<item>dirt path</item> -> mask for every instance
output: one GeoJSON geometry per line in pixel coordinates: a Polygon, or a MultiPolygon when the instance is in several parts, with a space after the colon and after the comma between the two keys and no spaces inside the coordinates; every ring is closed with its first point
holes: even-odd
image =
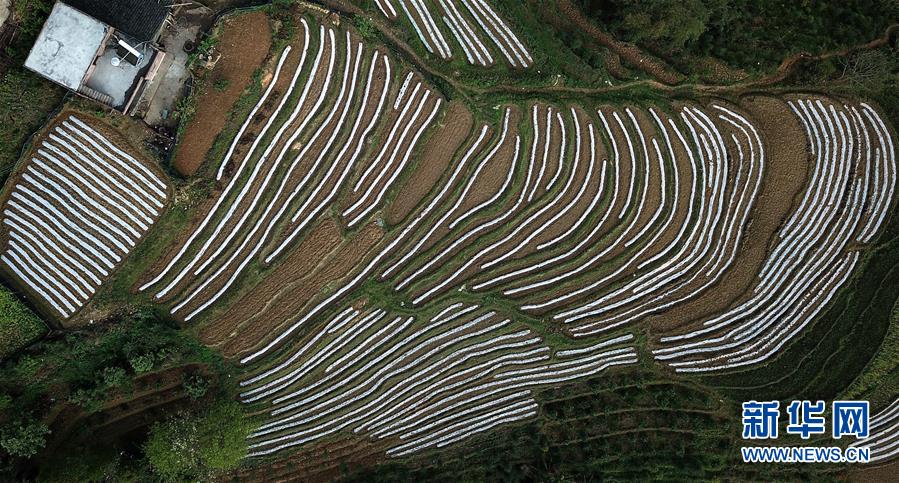
{"type": "Polygon", "coordinates": [[[598,43],[614,52],[634,67],[643,71],[662,82],[671,85],[678,84],[684,80],[684,76],[669,66],[665,65],[661,60],[647,54],[634,45],[618,41],[595,25],[584,15],[582,11],[569,0],[557,0],[556,5],[559,11],[574,25],[587,34],[598,43]]]}

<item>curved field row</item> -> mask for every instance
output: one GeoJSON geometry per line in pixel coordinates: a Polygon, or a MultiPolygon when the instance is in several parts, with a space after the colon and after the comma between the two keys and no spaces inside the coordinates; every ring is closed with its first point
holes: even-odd
{"type": "Polygon", "coordinates": [[[451,59],[454,55],[449,39],[453,40],[461,49],[468,63],[473,65],[488,66],[495,64],[494,56],[486,44],[491,43],[512,68],[527,68],[533,64],[533,59],[525,46],[508,24],[486,0],[434,0],[429,4],[428,0],[376,0],[375,4],[383,15],[391,20],[396,20],[401,12],[410,23],[415,33],[429,53],[436,55],[445,60],[451,59]]]}
{"type": "Polygon", "coordinates": [[[57,124],[36,146],[31,158],[15,181],[3,208],[3,232],[5,246],[2,263],[29,292],[37,295],[42,305],[50,306],[55,315],[67,320],[89,301],[103,282],[122,262],[160,216],[168,200],[168,188],[164,178],[103,135],[99,126],[92,126],[73,115],[57,124]]]}
{"type": "MultiPolygon", "coordinates": [[[[223,186],[181,245],[175,246],[140,287],[186,322],[208,313],[202,336],[255,374],[242,383],[244,401],[268,419],[250,437],[251,456],[260,457],[305,445],[398,456],[449,445],[485,431],[535,416],[540,409],[531,393],[533,386],[561,383],[636,360],[635,348],[617,348],[634,338],[620,332],[659,318],[671,325],[654,352],[655,359],[681,372],[720,371],[761,363],[779,351],[821,311],[858,265],[860,249],[874,239],[893,205],[895,150],[889,129],[869,104],[845,105],[817,98],[713,100],[703,103],[606,106],[552,105],[537,101],[497,107],[497,123],[478,122],[457,103],[446,109],[442,98],[416,72],[399,72],[382,52],[367,49],[350,33],[302,21],[302,39],[281,52],[273,77],[225,156],[219,172],[223,186]],[[517,320],[547,325],[584,342],[557,350],[517,320]],[[359,448],[353,434],[367,438],[359,448]]],[[[427,27],[423,1],[403,4],[427,27]]]]}
{"type": "Polygon", "coordinates": [[[887,461],[899,455],[899,399],[880,412],[870,418],[869,423],[869,438],[860,439],[849,445],[852,447],[867,447],[870,451],[870,463],[878,463],[887,461]]]}
{"type": "Polygon", "coordinates": [[[242,127],[223,160],[219,176],[231,171],[227,184],[184,243],[175,248],[138,290],[151,292],[157,301],[171,303],[173,315],[188,321],[213,307],[236,287],[238,281],[255,267],[269,265],[300,241],[335,202],[346,202],[342,215],[350,228],[360,225],[381,208],[387,194],[410,163],[412,151],[442,108],[442,99],[410,73],[402,89],[396,89],[391,59],[379,51],[367,49],[347,31],[341,32],[323,25],[316,30],[303,18],[301,42],[284,48],[270,84],[242,127]],[[262,128],[248,133],[246,128],[263,124],[262,128]]]}
{"type": "Polygon", "coordinates": [[[419,321],[414,317],[393,315],[382,309],[361,311],[352,307],[344,309],[269,368],[242,382],[244,402],[270,402],[269,420],[250,435],[251,456],[260,456],[325,438],[343,430],[389,442],[387,455],[402,456],[428,448],[446,446],[497,426],[535,416],[539,406],[531,396],[534,387],[590,376],[615,366],[637,363],[635,348],[621,346],[634,338],[630,334],[578,349],[557,352],[554,356],[535,333],[478,306],[448,305],[428,321],[419,321]]]}
{"type": "Polygon", "coordinates": [[[501,295],[518,300],[523,311],[551,315],[578,337],[611,330],[688,299],[712,286],[726,269],[732,265],[764,172],[764,147],[757,131],[742,114],[718,104],[707,111],[689,105],[679,110],[677,119],[655,109],[598,109],[595,117],[574,108],[562,110],[536,105],[531,108],[530,129],[534,136],[527,147],[516,134],[513,150],[510,133],[518,130],[506,118],[493,147],[478,137],[458,163],[469,162],[469,152],[487,151],[468,176],[442,190],[459,196],[442,201],[444,212],[432,214],[429,226],[404,244],[380,273],[397,291],[410,290],[413,304],[420,305],[463,285],[476,292],[501,290],[501,295]],[[483,173],[493,164],[507,170],[502,183],[496,172],[489,186],[483,173]],[[503,146],[517,163],[496,159],[503,146]]]}
{"type": "MultiPolygon", "coordinates": [[[[708,108],[684,104],[668,112],[660,108],[599,108],[594,112],[536,104],[524,112],[512,106],[503,111],[500,126],[476,126],[427,197],[350,276],[301,313],[285,317],[282,329],[264,346],[242,358],[244,364],[271,352],[374,276],[417,310],[425,310],[457,291],[490,294],[517,302],[521,310],[559,322],[571,336],[584,337],[610,331],[715,294],[737,263],[767,171],[767,150],[762,131],[737,107],[713,101],[708,108]]],[[[891,205],[895,173],[893,145],[887,128],[869,105],[839,111],[820,100],[792,102],[793,110],[809,113],[804,117],[815,164],[803,198],[777,232],[756,233],[754,243],[772,237],[767,261],[759,267],[758,282],[728,306],[702,329],[686,335],[664,337],[656,356],[681,371],[718,370],[761,362],[775,353],[820,311],[849,275],[859,258],[856,246],[872,239],[891,205]],[[844,136],[831,142],[821,135],[827,132],[844,136]]],[[[765,209],[786,212],[775,200],[768,200],[765,209]]],[[[356,179],[378,178],[377,167],[356,179]]],[[[401,91],[414,89],[404,81],[401,91]]]]}
{"type": "Polygon", "coordinates": [[[727,369],[758,363],[769,358],[813,320],[850,276],[860,257],[859,245],[870,241],[877,231],[892,203],[896,177],[895,151],[890,133],[876,111],[864,102],[857,106],[827,102],[820,99],[799,99],[790,102],[790,107],[805,127],[815,165],[801,202],[781,229],[748,299],[722,314],[703,322],[703,328],[688,333],[662,338],[665,347],[655,351],[656,358],[667,362],[679,372],[699,372],[727,369]]]}

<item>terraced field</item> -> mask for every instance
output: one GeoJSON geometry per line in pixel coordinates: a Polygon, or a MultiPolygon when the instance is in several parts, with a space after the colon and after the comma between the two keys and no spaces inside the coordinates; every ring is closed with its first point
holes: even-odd
{"type": "MultiPolygon", "coordinates": [[[[217,166],[221,189],[182,238],[136,287],[185,322],[202,321],[201,337],[248,367],[241,397],[265,420],[249,438],[251,457],[350,435],[367,439],[391,457],[442,447],[501,426],[533,418],[541,409],[531,391],[630,365],[662,363],[679,372],[728,371],[761,363],[777,355],[816,317],[851,276],[865,246],[875,240],[893,203],[896,175],[894,135],[877,108],[868,103],[802,94],[623,105],[531,102],[497,106],[497,122],[475,122],[464,105],[450,103],[421,76],[379,48],[365,45],[352,32],[303,17],[297,39],[276,56],[272,78],[217,166]],[[648,321],[652,336],[635,346],[648,321]]],[[[400,2],[409,16],[425,24],[437,51],[450,55],[419,2],[400,2]]],[[[377,3],[390,17],[393,3],[377,3]]]]}
{"type": "Polygon", "coordinates": [[[426,0],[374,0],[378,10],[389,20],[396,21],[402,15],[411,25],[427,52],[447,61],[459,53],[455,46],[459,47],[469,64],[486,67],[493,65],[500,56],[513,68],[529,68],[533,63],[533,59],[523,43],[493,6],[486,0],[441,0],[428,3],[426,0]]]}
{"type": "MultiPolygon", "coordinates": [[[[589,33],[627,84],[583,87],[548,69],[543,35],[511,2],[484,0],[379,0],[349,4],[336,0],[317,5],[274,4],[228,15],[212,32],[230,39],[215,73],[230,72],[246,30],[272,34],[245,57],[230,89],[198,89],[190,102],[226,99],[229,107],[209,104],[191,129],[184,129],[166,175],[129,142],[118,123],[67,109],[35,137],[3,193],[2,264],[4,277],[51,321],[94,320],[90,302],[139,308],[218,351],[237,366],[228,399],[239,398],[252,423],[244,466],[232,476],[252,480],[395,479],[529,480],[574,474],[613,479],[717,479],[735,457],[737,396],[817,394],[830,381],[857,378],[881,341],[841,362],[846,346],[887,331],[888,321],[865,322],[887,298],[894,304],[896,270],[896,106],[845,90],[688,84],[660,61],[599,31],[589,33]],[[191,165],[178,176],[178,148],[191,165]],[[552,85],[528,86],[529,81],[552,78],[552,85]],[[651,77],[630,79],[637,69],[651,77]]],[[[884,388],[873,401],[892,405],[872,408],[871,439],[833,444],[871,447],[875,463],[891,462],[899,452],[899,402],[884,388]]],[[[731,476],[740,479],[812,478],[833,473],[744,467],[731,476]]],[[[193,388],[171,376],[157,403],[184,402],[193,388]]],[[[894,371],[888,348],[855,390],[869,392],[878,373],[894,371]]],[[[113,406],[102,425],[140,419],[128,404],[113,406]]],[[[821,397],[832,398],[847,387],[833,385],[821,397]]]]}
{"type": "Polygon", "coordinates": [[[899,418],[899,401],[895,401],[880,412],[872,416],[870,420],[870,436],[867,440],[863,440],[854,442],[849,445],[855,447],[864,446],[870,448],[872,463],[880,463],[894,458],[899,452],[899,418]]]}

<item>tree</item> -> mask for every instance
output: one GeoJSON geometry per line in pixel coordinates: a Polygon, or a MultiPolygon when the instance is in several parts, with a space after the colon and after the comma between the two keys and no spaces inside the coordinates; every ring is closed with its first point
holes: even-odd
{"type": "Polygon", "coordinates": [[[45,447],[46,443],[46,435],[50,433],[49,429],[44,423],[37,421],[29,421],[25,420],[10,424],[3,428],[0,432],[0,446],[8,453],[13,456],[28,458],[32,456],[45,447]]]}
{"type": "Polygon", "coordinates": [[[706,30],[711,14],[711,2],[700,0],[658,0],[649,2],[642,0],[615,0],[614,2],[622,14],[619,27],[626,32],[629,38],[637,42],[647,41],[674,49],[682,49],[689,43],[696,41],[706,30]]]}
{"type": "Polygon", "coordinates": [[[149,437],[144,447],[145,456],[150,465],[159,477],[165,481],[181,481],[200,478],[209,478],[214,475],[234,468],[246,454],[246,437],[249,432],[249,425],[239,404],[233,401],[218,403],[201,412],[182,412],[165,422],[155,424],[151,429],[149,437]]]}

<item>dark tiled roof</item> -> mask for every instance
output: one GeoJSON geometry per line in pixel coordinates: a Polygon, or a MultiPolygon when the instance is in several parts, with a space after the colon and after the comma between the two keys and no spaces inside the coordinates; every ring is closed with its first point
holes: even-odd
{"type": "Polygon", "coordinates": [[[155,36],[159,31],[169,11],[170,0],[62,0],[67,4],[133,37],[139,41],[148,41],[155,40],[155,36]]]}

